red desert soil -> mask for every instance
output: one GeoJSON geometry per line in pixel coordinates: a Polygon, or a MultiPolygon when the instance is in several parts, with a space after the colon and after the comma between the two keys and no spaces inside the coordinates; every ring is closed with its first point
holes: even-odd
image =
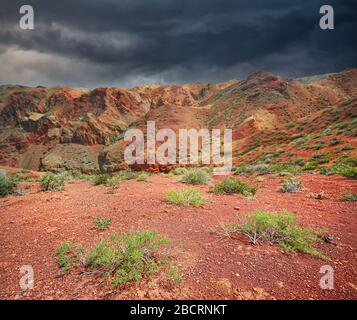
{"type": "MultiPolygon", "coordinates": [[[[344,193],[356,191],[356,182],[337,176],[301,175],[305,189],[297,194],[284,194],[277,192],[280,177],[266,176],[263,182],[256,182],[261,186],[254,200],[237,195],[219,196],[207,193],[207,197],[212,202],[202,208],[180,207],[167,204],[164,199],[164,193],[167,189],[186,186],[177,182],[175,177],[151,176],[147,182],[129,181],[123,182],[113,195],[106,186],[95,186],[88,182],[69,182],[63,192],[40,192],[36,183],[30,183],[31,189],[26,196],[18,197],[12,196],[0,199],[0,299],[169,299],[173,298],[194,299],[357,299],[357,268],[356,264],[357,226],[357,215],[356,204],[352,202],[339,202],[339,197],[344,193]],[[131,228],[138,230],[156,229],[160,234],[170,236],[173,241],[171,251],[173,260],[184,275],[184,281],[181,285],[172,285],[157,278],[136,283],[130,283],[119,289],[101,283],[97,276],[84,274],[74,270],[62,277],[57,276],[59,270],[55,257],[56,249],[62,241],[68,241],[91,246],[113,232],[124,232],[131,228]],[[239,221],[248,213],[257,209],[277,211],[287,209],[296,213],[301,225],[323,227],[334,237],[335,244],[321,243],[317,247],[332,260],[326,261],[303,254],[284,253],[279,247],[268,245],[252,246],[243,236],[235,239],[222,237],[213,232],[222,222],[239,221]],[[335,290],[323,290],[319,287],[320,267],[327,264],[335,270],[335,290]],[[22,291],[19,286],[21,265],[32,265],[35,273],[34,290],[22,291]],[[108,230],[100,232],[93,228],[93,220],[97,215],[110,216],[113,222],[108,230]],[[325,191],[326,199],[317,200],[310,197],[311,193],[325,191]]],[[[200,186],[200,191],[208,192],[208,186],[200,186]]]]}

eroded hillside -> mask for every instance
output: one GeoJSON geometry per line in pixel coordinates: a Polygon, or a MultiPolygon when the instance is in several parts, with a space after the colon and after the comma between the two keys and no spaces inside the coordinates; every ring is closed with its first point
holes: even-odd
{"type": "Polygon", "coordinates": [[[337,74],[307,79],[293,80],[283,79],[266,72],[258,72],[241,81],[231,81],[220,84],[194,84],[170,86],[160,86],[156,85],[137,87],[131,89],[109,88],[99,88],[90,90],[60,87],[53,88],[12,86],[0,86],[0,164],[47,171],[77,170],[82,172],[115,171],[127,167],[123,162],[123,152],[125,145],[123,138],[125,130],[132,127],[137,127],[145,130],[147,120],[155,120],[157,128],[170,128],[176,131],[182,128],[232,128],[234,144],[234,164],[265,160],[267,154],[270,162],[293,161],[300,158],[307,160],[317,152],[313,150],[331,154],[328,162],[336,160],[340,155],[338,151],[344,149],[354,155],[357,142],[356,138],[357,122],[357,69],[349,69],[337,74]],[[320,145],[320,149],[314,149],[316,143],[320,145]],[[340,142],[333,145],[332,139],[340,142]]]}

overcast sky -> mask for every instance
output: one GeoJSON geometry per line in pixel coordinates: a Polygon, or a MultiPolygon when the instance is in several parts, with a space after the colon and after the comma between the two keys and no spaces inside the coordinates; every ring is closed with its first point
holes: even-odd
{"type": "Polygon", "coordinates": [[[113,86],[126,87],[150,83],[167,84],[193,82],[219,82],[231,79],[241,79],[258,70],[266,70],[288,78],[339,71],[345,68],[357,66],[357,0],[310,0],[306,1],[292,0],[82,0],[63,0],[59,1],[41,0],[0,0],[0,84],[43,85],[47,86],[62,85],[81,87],[113,86]],[[334,5],[335,11],[335,30],[322,31],[319,27],[319,7],[324,4],[334,5]],[[19,30],[19,7],[24,4],[32,5],[35,11],[35,30],[19,30]]]}

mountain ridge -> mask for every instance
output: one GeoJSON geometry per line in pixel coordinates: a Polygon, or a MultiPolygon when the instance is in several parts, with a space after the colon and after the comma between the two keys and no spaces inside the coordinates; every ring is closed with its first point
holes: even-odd
{"type": "MultiPolygon", "coordinates": [[[[146,120],[154,120],[158,128],[170,128],[176,131],[182,128],[231,128],[233,132],[233,145],[234,163],[253,160],[254,150],[244,153],[244,150],[255,144],[256,137],[275,136],[291,135],[292,131],[287,125],[312,117],[326,109],[332,112],[339,111],[343,120],[352,122],[356,114],[357,78],[357,68],[351,68],[338,73],[326,75],[311,76],[303,81],[282,78],[265,71],[257,71],[243,80],[231,80],[220,84],[199,83],[176,85],[151,85],[137,86],[130,89],[107,87],[91,89],[82,89],[66,87],[31,87],[6,85],[0,86],[0,164],[22,167],[34,170],[47,170],[51,171],[74,170],[85,172],[99,171],[110,172],[127,168],[123,158],[123,151],[126,145],[123,140],[123,134],[128,128],[136,127],[146,131],[146,120]],[[347,102],[348,108],[344,107],[347,102]]],[[[351,124],[351,135],[344,139],[355,144],[354,124],[351,124]]],[[[331,124],[326,116],[326,126],[331,124]]],[[[318,130],[325,129],[322,124],[318,130]]]]}

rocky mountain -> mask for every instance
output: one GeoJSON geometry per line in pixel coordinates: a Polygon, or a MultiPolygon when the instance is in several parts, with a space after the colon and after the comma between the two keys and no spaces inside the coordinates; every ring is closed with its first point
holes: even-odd
{"type": "MultiPolygon", "coordinates": [[[[284,79],[267,72],[258,72],[241,81],[231,81],[219,84],[205,84],[199,83],[183,85],[163,86],[155,85],[135,87],[131,89],[111,88],[97,88],[92,90],[62,87],[49,88],[8,85],[0,86],[0,164],[26,168],[33,170],[47,170],[51,171],[74,170],[85,172],[106,171],[110,172],[126,168],[123,158],[124,143],[123,136],[126,129],[139,127],[144,130],[148,120],[155,120],[157,128],[170,128],[176,131],[181,128],[233,128],[233,147],[234,163],[258,161],[267,154],[273,154],[273,161],[285,161],[300,157],[307,158],[314,153],[313,144],[323,139],[322,149],[331,150],[330,140],[340,138],[339,148],[348,146],[351,153],[355,153],[357,126],[357,69],[349,69],[338,73],[299,79],[284,79]],[[299,146],[298,139],[311,135],[305,143],[305,149],[299,146]]],[[[338,155],[334,153],[333,161],[338,155]]]]}

